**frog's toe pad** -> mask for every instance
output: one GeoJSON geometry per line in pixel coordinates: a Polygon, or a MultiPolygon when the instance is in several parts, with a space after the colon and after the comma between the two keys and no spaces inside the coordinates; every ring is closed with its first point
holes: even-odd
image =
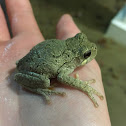
{"type": "Polygon", "coordinates": [[[52,103],[52,101],[50,100],[46,100],[46,103],[49,105],[53,104],[52,103]]]}
{"type": "Polygon", "coordinates": [[[56,92],[56,94],[62,96],[66,96],[66,93],[64,92],[56,92]]]}
{"type": "Polygon", "coordinates": [[[104,96],[101,95],[100,98],[102,100],[104,100],[104,96]]]}

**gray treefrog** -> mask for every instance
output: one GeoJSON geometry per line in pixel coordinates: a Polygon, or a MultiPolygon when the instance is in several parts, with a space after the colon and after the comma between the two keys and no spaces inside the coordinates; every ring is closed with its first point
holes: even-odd
{"type": "Polygon", "coordinates": [[[53,90],[50,89],[50,79],[53,78],[57,78],[58,81],[64,84],[71,86],[80,90],[86,93],[94,103],[95,107],[99,107],[97,102],[93,96],[93,94],[95,94],[101,98],[99,99],[103,99],[103,96],[89,85],[89,84],[93,82],[93,80],[85,81],[80,80],[77,78],[75,78],[68,75],[73,72],[75,68],[84,65],[94,59],[97,53],[97,48],[95,44],[90,42],[87,38],[85,34],[81,33],[78,33],[73,37],[66,40],[60,40],[54,39],[46,40],[38,44],[31,49],[30,52],[16,63],[17,67],[17,73],[15,74],[15,78],[16,82],[23,86],[25,88],[31,91],[44,96],[48,103],[50,102],[50,98],[49,95],[54,94],[60,95],[64,95],[65,93],[64,92],[60,92],[53,90]]]}

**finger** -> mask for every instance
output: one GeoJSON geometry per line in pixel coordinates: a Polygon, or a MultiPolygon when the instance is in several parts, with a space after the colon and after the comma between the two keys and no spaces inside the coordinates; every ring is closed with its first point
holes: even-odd
{"type": "Polygon", "coordinates": [[[5,41],[10,39],[10,35],[9,32],[5,18],[3,11],[0,5],[0,41],[5,41]]]}
{"type": "Polygon", "coordinates": [[[9,18],[10,22],[13,35],[16,36],[16,35],[21,33],[24,32],[29,32],[34,33],[38,35],[42,36],[39,29],[33,14],[32,8],[30,4],[29,0],[6,0],[7,11],[9,18]]]}
{"type": "Polygon", "coordinates": [[[77,27],[72,18],[69,14],[66,14],[62,16],[59,21],[56,28],[56,35],[58,39],[67,39],[67,38],[75,36],[76,34],[80,32],[79,28],[77,27]]]}

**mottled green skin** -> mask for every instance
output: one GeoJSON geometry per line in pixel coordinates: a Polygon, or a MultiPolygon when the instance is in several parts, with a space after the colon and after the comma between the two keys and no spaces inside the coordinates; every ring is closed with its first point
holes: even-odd
{"type": "Polygon", "coordinates": [[[63,95],[66,93],[62,92],[58,92],[50,89],[50,79],[53,78],[57,78],[58,81],[65,84],[76,88],[85,92],[92,100],[95,106],[97,107],[98,105],[92,94],[96,94],[97,95],[103,100],[103,96],[91,87],[90,88],[89,83],[91,83],[94,81],[82,81],[76,78],[70,77],[69,74],[73,72],[75,68],[79,66],[84,65],[94,59],[97,53],[97,49],[95,44],[88,41],[86,35],[82,33],[78,33],[75,37],[70,38],[66,40],[59,40],[55,39],[47,40],[38,44],[30,50],[30,52],[24,57],[17,62],[17,68],[18,72],[15,75],[15,80],[25,88],[33,92],[40,94],[44,96],[49,103],[50,99],[48,95],[53,94],[63,95]]]}

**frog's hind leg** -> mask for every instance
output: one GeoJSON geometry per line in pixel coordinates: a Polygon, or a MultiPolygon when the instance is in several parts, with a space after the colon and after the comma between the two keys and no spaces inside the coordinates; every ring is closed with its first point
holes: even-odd
{"type": "Polygon", "coordinates": [[[50,104],[51,103],[51,100],[50,100],[49,95],[55,94],[55,95],[65,96],[66,94],[65,92],[58,92],[58,91],[50,90],[50,89],[41,89],[41,88],[39,88],[37,89],[37,93],[43,95],[45,98],[47,102],[48,103],[50,104]],[[44,95],[43,95],[44,94],[44,95]]]}
{"type": "Polygon", "coordinates": [[[48,104],[49,102],[50,104],[50,100],[49,95],[53,95],[52,94],[64,96],[65,94],[64,92],[60,92],[49,89],[50,87],[50,82],[49,78],[43,75],[38,74],[33,72],[21,72],[23,73],[19,73],[15,74],[15,80],[20,84],[26,89],[30,91],[44,96],[48,104]]]}
{"type": "Polygon", "coordinates": [[[41,93],[38,89],[34,89],[27,87],[23,87],[29,91],[39,94],[43,96],[45,97],[43,98],[45,98],[47,103],[50,104],[51,102],[50,97],[45,93],[47,92],[41,91],[41,93]]]}
{"type": "Polygon", "coordinates": [[[14,78],[16,82],[17,82],[24,87],[26,87],[33,88],[33,89],[41,87],[42,88],[46,88],[50,87],[50,81],[48,77],[47,76],[32,72],[19,72],[21,73],[16,73],[14,78]]]}
{"type": "MultiPolygon", "coordinates": [[[[44,96],[45,99],[47,104],[50,104],[51,102],[51,100],[49,96],[53,94],[63,96],[67,95],[66,94],[65,92],[60,92],[48,89],[42,89],[40,88],[36,89],[32,89],[28,87],[27,88],[28,90],[34,92],[43,96],[44,96]]],[[[25,88],[26,88],[26,87],[25,86],[25,88]]]]}

